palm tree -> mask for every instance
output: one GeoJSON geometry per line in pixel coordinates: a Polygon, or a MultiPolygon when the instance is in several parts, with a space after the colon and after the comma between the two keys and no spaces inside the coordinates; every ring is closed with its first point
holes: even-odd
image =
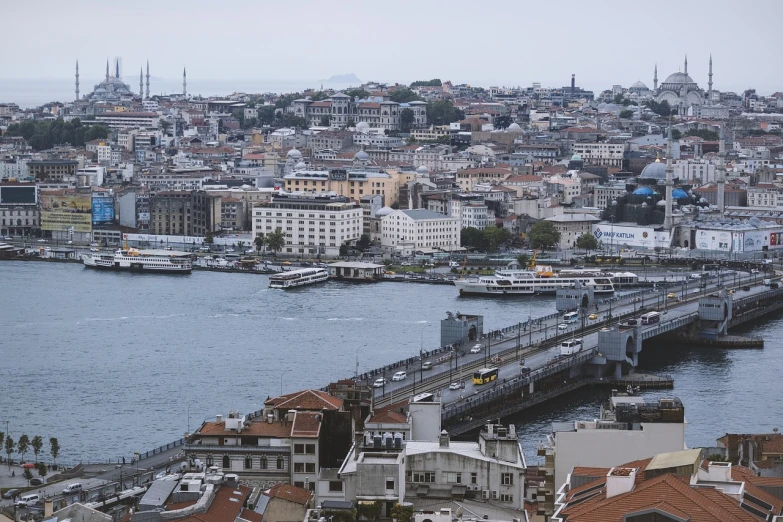
{"type": "Polygon", "coordinates": [[[35,456],[35,460],[37,464],[38,461],[37,459],[43,445],[43,441],[41,436],[34,436],[30,444],[33,449],[35,456]]]}

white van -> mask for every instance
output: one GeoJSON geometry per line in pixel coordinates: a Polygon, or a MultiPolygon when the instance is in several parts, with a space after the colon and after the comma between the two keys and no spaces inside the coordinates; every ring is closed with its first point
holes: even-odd
{"type": "Polygon", "coordinates": [[[71,483],[66,486],[63,490],[63,494],[68,495],[80,492],[82,491],[82,484],[80,483],[71,483]]]}
{"type": "Polygon", "coordinates": [[[16,503],[16,507],[26,507],[33,506],[38,504],[41,498],[39,494],[30,494],[21,497],[16,503]]]}
{"type": "Polygon", "coordinates": [[[401,381],[406,379],[407,375],[405,371],[398,371],[393,375],[392,380],[393,381],[401,381]]]}

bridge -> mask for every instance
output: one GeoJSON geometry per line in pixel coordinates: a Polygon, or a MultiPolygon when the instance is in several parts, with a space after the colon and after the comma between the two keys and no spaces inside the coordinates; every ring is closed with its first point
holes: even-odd
{"type": "MultiPolygon", "coordinates": [[[[601,318],[589,324],[573,324],[558,328],[559,314],[553,314],[537,320],[499,329],[498,340],[486,339],[481,353],[473,354],[441,349],[420,360],[407,363],[408,378],[401,382],[389,382],[374,390],[374,408],[403,401],[412,395],[428,392],[436,394],[442,403],[442,425],[454,436],[479,428],[487,419],[504,417],[581,387],[592,384],[621,385],[636,368],[644,341],[673,333],[715,338],[726,335],[728,329],[783,307],[783,289],[772,289],[758,284],[750,286],[752,276],[732,274],[724,287],[725,276],[699,284],[695,289],[682,282],[656,293],[649,289],[612,299],[600,306],[597,312],[601,318]],[[471,376],[474,371],[486,367],[499,367],[498,380],[491,384],[473,385],[471,376]],[[560,356],[560,342],[576,337],[582,338],[582,350],[570,356],[560,356]],[[638,324],[639,314],[654,310],[661,311],[660,323],[648,325],[638,324]],[[435,364],[432,370],[423,370],[421,366],[425,359],[435,364]],[[520,373],[520,363],[531,370],[525,376],[520,373]],[[449,389],[450,383],[462,383],[460,389],[449,389]],[[733,276],[736,281],[735,285],[728,284],[733,276]]],[[[370,385],[376,377],[387,377],[405,365],[391,366],[362,375],[370,385]]],[[[661,379],[661,384],[671,386],[671,379],[661,379]]]]}

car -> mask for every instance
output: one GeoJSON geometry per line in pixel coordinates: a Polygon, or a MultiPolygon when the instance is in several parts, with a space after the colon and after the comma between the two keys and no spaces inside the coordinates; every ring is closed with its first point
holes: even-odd
{"type": "Polygon", "coordinates": [[[401,381],[406,379],[407,375],[405,371],[398,371],[393,375],[392,380],[393,381],[401,381]]]}
{"type": "Polygon", "coordinates": [[[426,362],[424,362],[421,367],[422,370],[431,370],[433,367],[433,363],[428,361],[426,362]]]}
{"type": "Polygon", "coordinates": [[[45,243],[48,241],[45,239],[40,239],[38,240],[37,241],[37,242],[41,243],[45,243]]]}
{"type": "Polygon", "coordinates": [[[476,344],[470,349],[470,353],[479,353],[481,352],[483,348],[481,344],[476,344]]]}
{"type": "Polygon", "coordinates": [[[752,269],[751,272],[751,274],[758,274],[759,272],[759,270],[757,269],[752,269]]]}
{"type": "Polygon", "coordinates": [[[225,250],[226,253],[234,253],[235,251],[234,249],[230,248],[225,250]]]}
{"type": "Polygon", "coordinates": [[[586,268],[582,265],[577,265],[573,268],[577,269],[581,269],[579,270],[586,268]]]}
{"type": "Polygon", "coordinates": [[[29,482],[31,486],[39,486],[43,485],[43,480],[40,478],[31,478],[29,482]]]}
{"type": "Polygon", "coordinates": [[[457,390],[461,389],[461,384],[458,382],[453,382],[449,385],[448,389],[451,390],[457,390]]]}
{"type": "Polygon", "coordinates": [[[667,296],[667,298],[672,299],[676,298],[676,294],[674,293],[668,293],[667,296]]]}
{"type": "Polygon", "coordinates": [[[165,249],[165,250],[170,251],[174,250],[172,249],[174,248],[170,246],[166,246],[165,249]]]}
{"type": "Polygon", "coordinates": [[[594,313],[592,315],[591,313],[588,317],[589,320],[594,320],[598,319],[598,315],[594,313]]]}
{"type": "Polygon", "coordinates": [[[66,244],[71,245],[73,245],[73,241],[71,240],[70,240],[66,242],[66,244]]]}
{"type": "Polygon", "coordinates": [[[99,252],[99,248],[93,247],[91,247],[90,250],[92,252],[99,252]]]}
{"type": "Polygon", "coordinates": [[[385,385],[387,381],[385,378],[377,378],[373,384],[373,387],[378,388],[385,386],[385,385]]]}
{"type": "Polygon", "coordinates": [[[9,240],[9,241],[13,239],[11,236],[6,236],[2,238],[5,240],[9,240]]]}
{"type": "Polygon", "coordinates": [[[557,326],[558,330],[567,330],[568,328],[568,324],[562,323],[557,326]]]}
{"type": "Polygon", "coordinates": [[[751,289],[751,287],[749,286],[743,286],[742,289],[744,291],[750,291],[751,289]]]}
{"type": "Polygon", "coordinates": [[[449,267],[452,268],[459,268],[460,266],[460,264],[459,263],[455,261],[451,261],[449,264],[449,267]]]}
{"type": "Polygon", "coordinates": [[[15,497],[14,496],[18,495],[21,491],[20,489],[13,488],[8,490],[3,494],[3,498],[7,499],[11,499],[15,497]]]}
{"type": "Polygon", "coordinates": [[[401,266],[412,266],[412,263],[408,262],[403,262],[402,261],[401,266]]]}
{"type": "Polygon", "coordinates": [[[91,242],[89,246],[93,247],[97,247],[99,246],[97,242],[91,242]]]}

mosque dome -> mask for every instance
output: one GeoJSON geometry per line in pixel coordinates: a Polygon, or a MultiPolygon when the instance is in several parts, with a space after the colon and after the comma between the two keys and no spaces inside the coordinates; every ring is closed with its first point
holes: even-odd
{"type": "Polygon", "coordinates": [[[582,157],[577,153],[574,153],[571,158],[571,161],[582,161],[582,157]]]}
{"type": "Polygon", "coordinates": [[[416,169],[417,174],[421,175],[422,176],[428,176],[429,174],[429,168],[423,165],[416,169]]]}
{"type": "Polygon", "coordinates": [[[356,124],[356,131],[365,134],[369,133],[369,131],[370,127],[368,123],[363,121],[356,124]]]}
{"type": "Polygon", "coordinates": [[[643,196],[651,196],[655,194],[654,190],[646,186],[642,186],[634,190],[632,194],[634,195],[643,196]]]}
{"type": "Polygon", "coordinates": [[[354,161],[369,161],[370,158],[368,153],[363,150],[359,150],[354,156],[354,161]]]}
{"type": "Polygon", "coordinates": [[[304,161],[300,161],[294,166],[295,170],[304,170],[308,167],[307,166],[304,161]]]}
{"type": "Polygon", "coordinates": [[[674,188],[672,192],[672,198],[675,199],[687,198],[689,197],[687,193],[683,190],[679,188],[674,188]]]}
{"type": "Polygon", "coordinates": [[[661,200],[657,202],[656,205],[660,207],[665,207],[666,203],[665,200],[661,200]]]}
{"type": "Polygon", "coordinates": [[[287,159],[301,160],[302,156],[301,152],[298,149],[294,148],[289,151],[288,152],[286,156],[287,159]]]}
{"type": "Polygon", "coordinates": [[[639,178],[640,180],[644,179],[648,180],[652,179],[657,180],[665,180],[666,176],[666,168],[664,164],[657,160],[656,161],[645,166],[639,178]]]}
{"type": "Polygon", "coordinates": [[[648,90],[648,87],[643,82],[639,81],[637,81],[630,86],[630,90],[631,89],[648,90]]]}
{"type": "Polygon", "coordinates": [[[514,132],[522,132],[522,129],[515,121],[508,126],[507,131],[514,132]]]}
{"type": "Polygon", "coordinates": [[[663,84],[693,84],[695,83],[691,77],[687,74],[682,72],[677,72],[672,74],[667,77],[663,84]]]}
{"type": "Polygon", "coordinates": [[[387,206],[385,206],[376,212],[376,217],[382,217],[390,214],[394,212],[395,211],[391,208],[387,206]]]}

